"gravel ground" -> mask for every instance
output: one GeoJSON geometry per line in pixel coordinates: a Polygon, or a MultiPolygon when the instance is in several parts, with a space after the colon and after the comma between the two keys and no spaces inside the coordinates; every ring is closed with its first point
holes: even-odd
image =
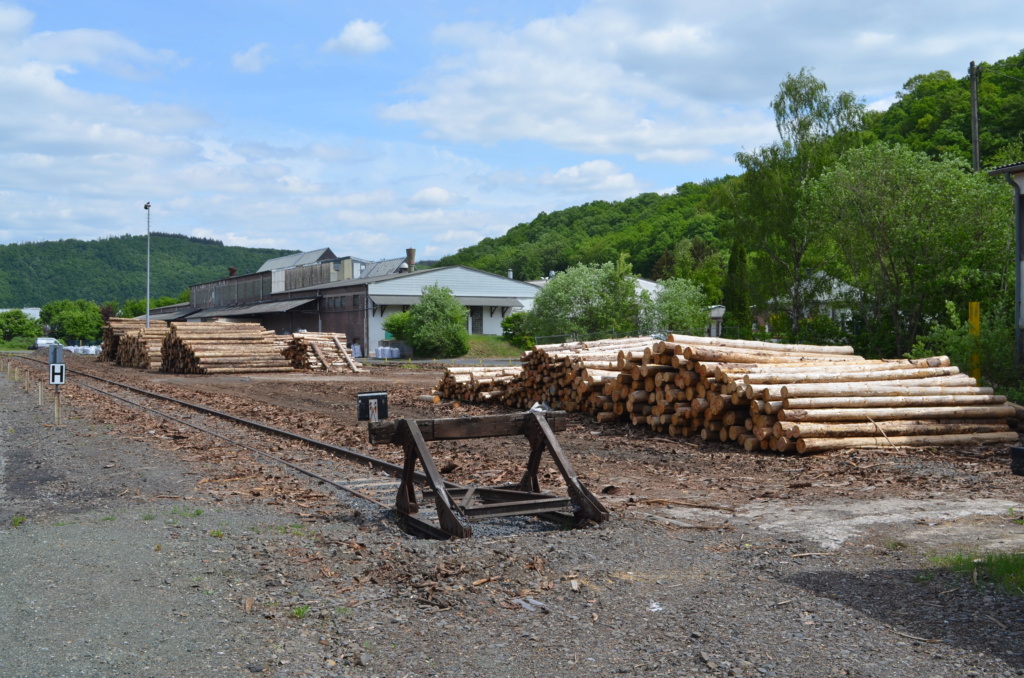
{"type": "MultiPolygon", "coordinates": [[[[570,532],[532,525],[527,530],[482,529],[483,536],[452,542],[413,541],[396,530],[387,512],[324,493],[288,502],[279,496],[207,491],[219,463],[222,479],[251,472],[234,456],[198,455],[196,443],[178,444],[141,416],[131,436],[90,407],[76,406],[66,427],[50,427],[49,410],[8,379],[0,379],[0,619],[5,633],[0,655],[0,676],[607,676],[1024,676],[1023,601],[935,568],[930,555],[978,547],[1020,548],[1024,528],[1008,510],[1019,498],[1019,488],[997,462],[980,456],[882,459],[888,475],[874,477],[863,459],[847,455],[808,460],[764,456],[766,493],[751,457],[666,448],[662,442],[600,436],[593,474],[625,490],[605,494],[613,519],[604,525],[570,532]],[[612,463],[633,444],[653,450],[643,461],[655,477],[670,463],[685,500],[643,501],[662,494],[634,468],[612,463]],[[780,484],[771,473],[810,473],[814,464],[831,474],[817,495],[802,496],[803,483],[780,484]],[[859,473],[840,474],[850,462],[859,473]]],[[[565,445],[576,450],[593,434],[581,426],[565,445]]]]}

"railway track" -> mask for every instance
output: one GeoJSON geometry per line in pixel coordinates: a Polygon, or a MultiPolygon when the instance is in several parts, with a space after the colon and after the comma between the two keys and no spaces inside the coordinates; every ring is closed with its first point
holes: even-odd
{"type": "MultiPolygon", "coordinates": [[[[447,539],[452,536],[437,527],[435,511],[428,504],[423,507],[421,517],[396,514],[394,503],[403,474],[402,466],[365,454],[351,448],[332,444],[202,405],[129,385],[82,371],[68,368],[66,372],[129,393],[131,397],[77,380],[74,385],[182,425],[236,446],[292,472],[374,505],[392,514],[405,532],[417,537],[447,539]],[[242,440],[238,428],[268,434],[277,438],[299,443],[328,454],[333,457],[377,473],[369,476],[352,473],[352,477],[341,479],[329,477],[322,471],[312,469],[311,465],[322,465],[315,458],[306,463],[295,463],[242,440]],[[132,398],[148,399],[150,405],[132,398]],[[185,413],[168,411],[168,407],[185,413]]],[[[48,362],[27,356],[7,354],[6,360],[16,360],[39,366],[42,372],[48,362]]],[[[413,473],[413,481],[421,486],[428,479],[421,473],[413,473]]],[[[452,489],[460,489],[456,483],[445,483],[452,489]]]]}

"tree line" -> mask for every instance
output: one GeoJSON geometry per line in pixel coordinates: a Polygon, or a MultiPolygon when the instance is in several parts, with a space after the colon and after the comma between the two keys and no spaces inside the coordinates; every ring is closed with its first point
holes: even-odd
{"type": "MultiPolygon", "coordinates": [[[[40,307],[51,301],[62,299],[86,299],[98,303],[110,301],[118,304],[146,293],[146,263],[147,237],[143,235],[123,235],[92,241],[69,239],[46,242],[0,245],[0,307],[40,307]]],[[[226,277],[228,266],[237,268],[240,272],[255,271],[268,259],[293,253],[287,250],[226,246],[218,240],[153,232],[150,244],[150,287],[153,297],[177,296],[181,290],[199,282],[226,277]]]]}

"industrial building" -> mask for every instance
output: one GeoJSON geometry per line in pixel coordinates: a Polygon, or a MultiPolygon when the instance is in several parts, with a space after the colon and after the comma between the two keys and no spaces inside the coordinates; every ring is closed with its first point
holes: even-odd
{"type": "Polygon", "coordinates": [[[162,320],[258,322],[268,329],[284,334],[302,330],[345,334],[350,344],[359,346],[364,354],[390,339],[382,327],[384,318],[419,302],[424,287],[436,285],[448,288],[469,311],[467,330],[472,334],[501,335],[501,320],[511,312],[530,310],[538,288],[528,283],[462,266],[456,266],[416,270],[415,250],[408,249],[405,257],[374,262],[348,257],[337,257],[328,247],[320,250],[270,259],[255,273],[239,275],[231,268],[226,278],[190,286],[190,302],[154,310],[153,317],[162,320]]]}

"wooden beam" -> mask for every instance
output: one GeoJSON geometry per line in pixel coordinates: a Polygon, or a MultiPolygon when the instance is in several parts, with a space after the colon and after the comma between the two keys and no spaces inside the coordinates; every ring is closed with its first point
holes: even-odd
{"type": "MultiPolygon", "coordinates": [[[[416,423],[425,441],[525,435],[532,415],[529,411],[516,414],[458,418],[417,420],[416,423]]],[[[395,436],[398,429],[398,420],[370,422],[368,429],[371,444],[387,444],[395,442],[395,436]]],[[[553,431],[564,431],[567,426],[566,412],[562,411],[545,412],[545,418],[553,431]]]]}

